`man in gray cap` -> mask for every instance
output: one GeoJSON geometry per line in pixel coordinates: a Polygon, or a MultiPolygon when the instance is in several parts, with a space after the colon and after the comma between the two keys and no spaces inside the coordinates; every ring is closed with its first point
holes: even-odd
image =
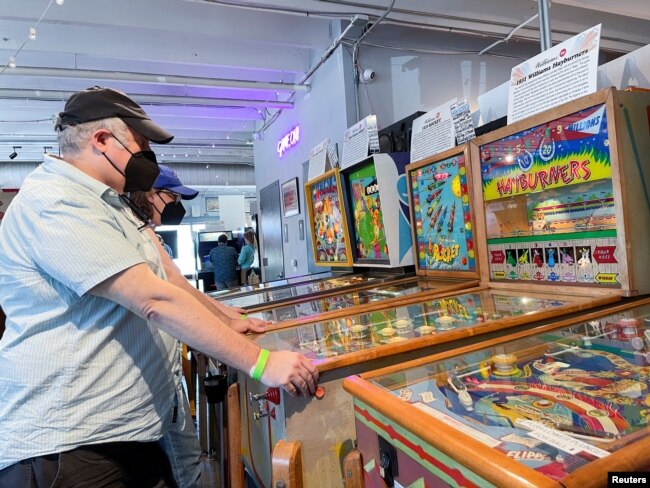
{"type": "Polygon", "coordinates": [[[27,177],[0,225],[0,305],[7,315],[6,330],[0,342],[0,486],[60,486],[64,487],[119,486],[155,487],[176,486],[168,462],[158,442],[174,418],[174,381],[169,373],[177,350],[163,331],[271,386],[281,386],[291,395],[311,395],[317,386],[318,371],[310,361],[295,352],[267,352],[231,328],[194,295],[167,280],[158,249],[140,227],[121,195],[130,191],[149,191],[160,170],[148,142],[169,143],[173,136],[153,122],[138,105],[120,91],[97,87],[73,94],[57,122],[61,158],[51,155],[27,177]]]}

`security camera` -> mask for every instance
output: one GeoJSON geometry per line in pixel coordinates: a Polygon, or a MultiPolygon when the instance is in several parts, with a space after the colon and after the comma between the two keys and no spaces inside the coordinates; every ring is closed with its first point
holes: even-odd
{"type": "Polygon", "coordinates": [[[375,71],[371,69],[367,68],[369,69],[364,69],[362,73],[361,72],[360,81],[363,83],[371,83],[374,79],[376,75],[375,71]]]}

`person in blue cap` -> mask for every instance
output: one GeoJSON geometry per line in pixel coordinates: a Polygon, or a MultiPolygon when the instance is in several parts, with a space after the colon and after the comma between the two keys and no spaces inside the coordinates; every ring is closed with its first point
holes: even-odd
{"type": "MultiPolygon", "coordinates": [[[[155,242],[161,244],[165,252],[159,252],[163,261],[167,275],[177,278],[177,282],[186,281],[171,259],[172,253],[159,235],[154,233],[157,225],[180,225],[186,212],[181,200],[192,200],[198,195],[199,191],[183,185],[177,174],[169,167],[161,164],[159,174],[148,192],[138,191],[129,193],[129,198],[132,204],[132,209],[143,223],[150,227],[146,230],[155,242]]],[[[189,409],[189,404],[185,395],[178,395],[175,400],[179,413],[166,434],[161,438],[160,443],[169,458],[174,476],[179,488],[193,488],[199,486],[201,470],[200,463],[201,452],[189,409]]],[[[208,298],[189,284],[183,287],[201,299],[210,307],[217,308],[217,313],[226,315],[232,328],[241,332],[263,332],[266,323],[257,319],[242,319],[243,310],[225,306],[215,300],[208,298]]],[[[177,362],[173,365],[172,372],[175,376],[180,376],[181,358],[177,355],[177,362]]]]}
{"type": "Polygon", "coordinates": [[[160,172],[153,185],[151,190],[147,192],[132,192],[129,197],[143,212],[141,217],[147,221],[152,221],[155,226],[164,225],[179,225],[186,213],[186,211],[181,200],[193,200],[200,192],[183,185],[177,175],[169,166],[159,164],[160,172]]]}

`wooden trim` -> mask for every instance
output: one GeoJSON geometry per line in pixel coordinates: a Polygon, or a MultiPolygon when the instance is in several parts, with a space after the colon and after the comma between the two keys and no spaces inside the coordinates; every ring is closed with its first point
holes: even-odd
{"type": "Polygon", "coordinates": [[[472,177],[472,167],[471,160],[472,156],[469,143],[465,144],[452,148],[420,161],[408,164],[405,168],[405,174],[407,182],[407,187],[411,227],[411,232],[416,273],[424,276],[454,278],[464,278],[468,279],[480,277],[480,272],[478,256],[478,244],[475,236],[474,241],[474,246],[476,269],[475,271],[431,270],[424,270],[420,268],[419,263],[417,245],[417,238],[415,226],[415,211],[412,202],[412,188],[410,172],[418,169],[424,166],[444,160],[461,154],[464,156],[468,191],[468,195],[470,199],[470,219],[473,230],[476,225],[476,220],[474,198],[472,194],[472,189],[475,184],[472,177]]]}
{"type": "Polygon", "coordinates": [[[297,441],[293,441],[279,440],[274,447],[272,457],[272,486],[282,486],[285,488],[302,488],[303,484],[301,444],[297,441]],[[283,481],[282,485],[278,484],[283,481]]]}
{"type": "MultiPolygon", "coordinates": [[[[245,478],[244,467],[241,457],[241,434],[242,430],[241,423],[241,414],[239,406],[239,387],[238,383],[234,383],[228,388],[226,401],[227,419],[227,462],[228,482],[227,486],[231,488],[244,488],[245,484],[245,478]]],[[[222,479],[222,484],[225,484],[222,479]]]]}
{"type": "Polygon", "coordinates": [[[595,460],[588,464],[577,469],[562,480],[562,484],[567,488],[599,488],[607,485],[608,477],[608,472],[630,472],[647,471],[650,466],[650,459],[648,455],[650,451],[650,427],[646,427],[643,431],[647,437],[631,444],[616,451],[609,456],[595,460]]]}
{"type": "Polygon", "coordinates": [[[364,488],[364,482],[363,465],[361,453],[358,449],[354,449],[347,454],[344,459],[344,488],[364,488]]]}
{"type": "MultiPolygon", "coordinates": [[[[630,301],[587,313],[578,317],[565,318],[553,323],[539,326],[532,329],[517,332],[485,341],[480,343],[469,345],[400,364],[374,370],[360,375],[363,378],[367,380],[404,370],[417,367],[452,357],[466,354],[507,342],[513,341],[522,338],[577,324],[579,322],[585,322],[645,305],[650,305],[650,297],[642,299],[633,299],[630,301]]],[[[609,304],[605,302],[597,306],[609,304]]]]}
{"type": "MultiPolygon", "coordinates": [[[[361,305],[324,312],[300,318],[288,320],[276,323],[266,329],[267,332],[274,331],[291,327],[330,320],[354,314],[365,313],[381,309],[392,306],[402,306],[418,302],[429,299],[445,297],[463,290],[477,289],[479,282],[475,280],[466,282],[460,282],[454,283],[450,281],[449,284],[440,281],[430,280],[436,284],[440,284],[440,288],[434,288],[420,292],[407,295],[390,298],[379,301],[361,305]]],[[[428,280],[420,278],[410,278],[415,283],[428,280]]],[[[266,311],[288,305],[286,304],[280,306],[269,308],[264,311],[266,311]]],[[[313,300],[318,300],[326,297],[318,297],[313,300]]]]}
{"type": "MultiPolygon", "coordinates": [[[[412,275],[404,277],[392,277],[378,278],[370,281],[359,283],[353,283],[322,291],[316,291],[296,297],[286,298],[271,301],[255,305],[250,305],[242,307],[248,312],[255,313],[286,306],[347,293],[407,282],[417,278],[412,275]]],[[[285,287],[279,287],[271,290],[281,290],[285,287]]],[[[351,275],[346,278],[350,278],[356,275],[351,275]]],[[[340,278],[345,279],[346,275],[340,278]]]]}
{"type": "MultiPolygon", "coordinates": [[[[492,320],[470,328],[464,328],[441,332],[427,336],[412,338],[406,341],[376,347],[366,350],[357,351],[321,360],[314,361],[320,373],[367,361],[408,352],[425,348],[430,346],[449,342],[490,332],[527,324],[532,322],[530,315],[522,315],[496,320],[492,320]]],[[[534,322],[540,322],[564,315],[604,305],[618,301],[620,297],[612,295],[599,297],[562,297],[562,299],[570,302],[565,305],[543,311],[534,317],[534,322]]],[[[519,296],[551,298],[548,294],[535,294],[512,291],[507,291],[510,295],[519,296]]],[[[463,293],[471,293],[470,289],[463,293]]]]}
{"type": "Polygon", "coordinates": [[[529,488],[537,487],[542,488],[559,487],[562,486],[540,473],[488,447],[479,441],[442,422],[436,420],[426,413],[414,408],[409,409],[408,415],[403,415],[405,405],[403,401],[358,377],[352,376],[344,379],[343,386],[346,391],[383,415],[389,417],[396,423],[435,448],[444,453],[483,478],[498,486],[529,488]],[[485,462],[493,459],[496,462],[485,462]],[[396,416],[396,412],[403,413],[396,416]]]}

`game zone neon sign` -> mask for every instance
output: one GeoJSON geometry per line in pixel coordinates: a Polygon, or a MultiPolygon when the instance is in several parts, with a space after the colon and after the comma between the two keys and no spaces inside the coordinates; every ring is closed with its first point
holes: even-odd
{"type": "Polygon", "coordinates": [[[283,155],[288,149],[298,144],[300,131],[299,126],[295,126],[290,132],[285,135],[278,141],[277,146],[277,153],[281,159],[283,155]]]}

